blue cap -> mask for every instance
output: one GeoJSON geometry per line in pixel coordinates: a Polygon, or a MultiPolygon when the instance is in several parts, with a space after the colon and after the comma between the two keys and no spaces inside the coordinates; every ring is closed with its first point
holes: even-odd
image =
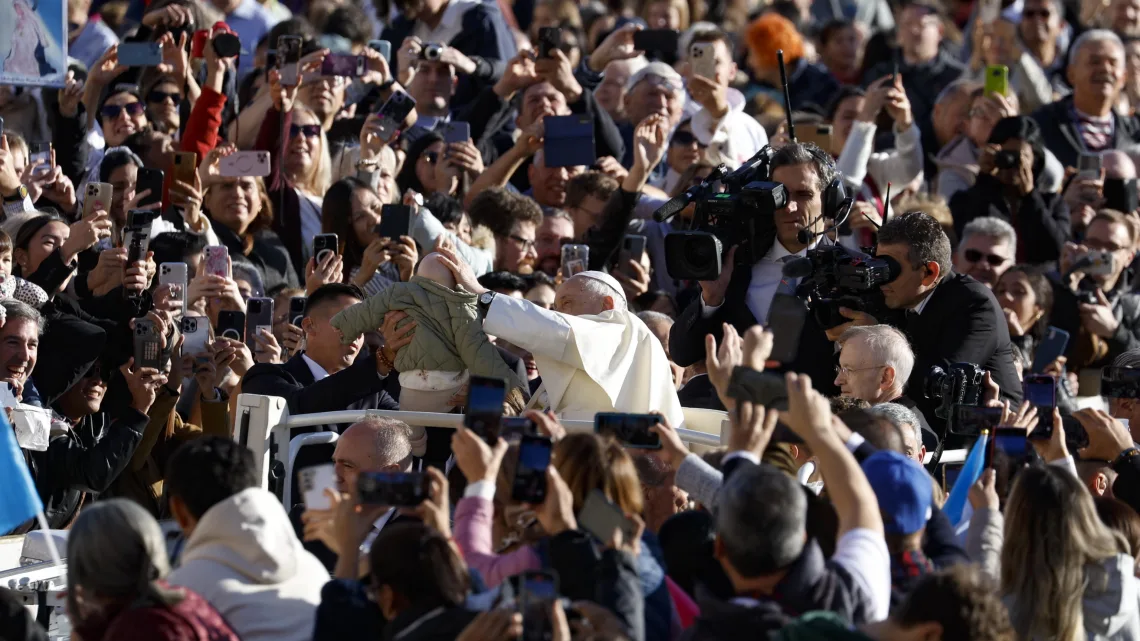
{"type": "Polygon", "coordinates": [[[885,532],[889,534],[905,535],[914,533],[924,528],[930,516],[933,499],[933,480],[920,464],[900,453],[892,451],[878,451],[863,461],[862,468],[878,500],[884,523],[885,532]]]}

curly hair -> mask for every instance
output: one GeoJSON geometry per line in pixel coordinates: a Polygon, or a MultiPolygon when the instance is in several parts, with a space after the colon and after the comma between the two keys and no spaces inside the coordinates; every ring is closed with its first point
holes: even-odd
{"type": "Polygon", "coordinates": [[[890,615],[903,628],[931,622],[938,623],[942,630],[941,638],[946,640],[995,641],[1012,641],[1014,635],[1005,606],[997,597],[996,588],[975,565],[954,565],[947,569],[925,576],[914,588],[906,598],[890,615]]]}
{"type": "Polygon", "coordinates": [[[758,63],[770,69],[777,68],[777,50],[784,51],[785,62],[789,64],[796,62],[804,56],[805,50],[802,36],[798,33],[794,24],[786,18],[776,13],[765,13],[748,25],[746,35],[747,45],[758,63]]]}

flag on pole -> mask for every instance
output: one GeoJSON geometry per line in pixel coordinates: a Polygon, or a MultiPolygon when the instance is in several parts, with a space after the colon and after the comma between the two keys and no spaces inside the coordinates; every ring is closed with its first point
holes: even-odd
{"type": "Polygon", "coordinates": [[[980,478],[983,472],[986,447],[989,437],[988,433],[983,432],[971,449],[964,463],[961,471],[943,506],[942,510],[951,524],[958,525],[963,517],[967,502],[969,490],[980,478]]]}
{"type": "Polygon", "coordinates": [[[0,534],[8,532],[42,512],[43,506],[12,428],[7,419],[6,413],[0,410],[0,484],[4,489],[0,494],[0,534]]]}

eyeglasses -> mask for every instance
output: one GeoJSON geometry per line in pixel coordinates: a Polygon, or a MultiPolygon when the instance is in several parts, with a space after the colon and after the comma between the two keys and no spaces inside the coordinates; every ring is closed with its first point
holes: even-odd
{"type": "Polygon", "coordinates": [[[307,138],[319,137],[322,128],[318,124],[298,125],[290,125],[290,137],[295,137],[299,135],[303,135],[307,138]]]}
{"type": "Polygon", "coordinates": [[[524,251],[528,250],[535,246],[535,241],[530,239],[523,238],[519,236],[511,234],[513,235],[508,235],[508,238],[518,243],[523,247],[524,251]]]}
{"type": "Polygon", "coordinates": [[[709,146],[701,142],[692,132],[684,131],[676,131],[671,140],[671,145],[689,146],[695,143],[699,148],[704,149],[709,146]]]}
{"type": "Polygon", "coordinates": [[[1010,259],[1002,256],[991,254],[984,254],[980,251],[972,249],[966,249],[963,253],[965,259],[973,264],[984,260],[990,265],[994,267],[1000,267],[1010,259]]]}
{"type": "Polygon", "coordinates": [[[146,99],[148,103],[161,103],[169,100],[176,105],[181,102],[181,95],[176,92],[165,92],[158,90],[152,90],[147,95],[146,99]]]}
{"type": "Polygon", "coordinates": [[[111,120],[118,118],[121,113],[125,110],[128,116],[135,117],[143,114],[144,110],[144,105],[139,102],[133,102],[125,105],[104,105],[100,111],[101,116],[106,119],[111,120]]]}
{"type": "Polygon", "coordinates": [[[427,163],[434,165],[438,161],[439,157],[439,152],[431,151],[427,151],[422,156],[427,163]]]}
{"type": "Polygon", "coordinates": [[[848,378],[852,373],[870,370],[880,369],[886,367],[886,365],[879,365],[861,368],[849,368],[838,364],[835,368],[836,376],[841,375],[848,378]]]}

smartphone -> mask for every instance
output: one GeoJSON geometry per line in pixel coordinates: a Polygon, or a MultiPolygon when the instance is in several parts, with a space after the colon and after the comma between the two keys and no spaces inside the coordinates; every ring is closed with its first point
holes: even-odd
{"type": "Polygon", "coordinates": [[[649,53],[666,54],[670,56],[677,54],[680,36],[679,31],[668,29],[646,29],[634,32],[633,38],[634,49],[649,53]]]}
{"type": "Polygon", "coordinates": [[[298,473],[298,478],[304,505],[306,510],[327,510],[331,508],[331,502],[325,492],[329,490],[336,491],[335,464],[329,463],[303,468],[298,473]]]}
{"type": "Polygon", "coordinates": [[[537,34],[538,40],[538,57],[543,58],[550,58],[553,50],[562,48],[563,40],[562,33],[562,29],[557,27],[540,27],[537,34]]]}
{"type": "Polygon", "coordinates": [[[225,278],[229,277],[228,252],[227,247],[220,245],[216,246],[209,246],[205,248],[204,269],[207,274],[219,276],[225,278]]]}
{"type": "Polygon", "coordinates": [[[977,437],[984,430],[991,430],[1001,424],[1002,409],[998,408],[971,406],[967,405],[954,405],[952,417],[949,427],[950,433],[965,436],[977,437]]]}
{"type": "Polygon", "coordinates": [[[546,472],[551,462],[552,442],[549,438],[541,436],[523,436],[520,442],[518,453],[518,460],[512,485],[512,499],[523,503],[540,504],[546,499],[546,472]]]}
{"type": "Polygon", "coordinates": [[[118,45],[117,53],[118,63],[123,66],[130,67],[158,67],[163,61],[161,44],[157,42],[125,42],[118,45]]]}
{"type": "Polygon", "coordinates": [[[500,436],[506,440],[511,441],[518,440],[525,437],[538,435],[538,428],[534,421],[526,417],[519,416],[511,417],[503,416],[500,420],[500,436]]]}
{"type": "Polygon", "coordinates": [[[1039,373],[1065,353],[1070,337],[1069,333],[1064,330],[1050,326],[1046,332],[1046,336],[1035,349],[1034,359],[1031,371],[1035,373],[1039,373]]]}
{"type": "Polygon", "coordinates": [[[145,190],[149,192],[146,197],[140,198],[137,204],[140,207],[163,203],[163,189],[165,176],[163,170],[144,167],[138,169],[136,187],[136,194],[142,194],[145,190]]]}
{"type": "Polygon", "coordinates": [[[128,213],[128,222],[125,232],[124,245],[128,248],[127,265],[145,260],[149,248],[150,232],[156,213],[149,210],[133,210],[128,213]]]}
{"type": "Polygon", "coordinates": [[[364,75],[367,69],[367,58],[361,55],[340,54],[330,53],[323,59],[321,67],[321,76],[359,77],[364,75]]]}
{"type": "Polygon", "coordinates": [[[645,236],[633,234],[626,234],[623,239],[621,248],[618,253],[618,258],[617,269],[623,271],[629,271],[625,269],[629,261],[640,262],[645,250],[647,240],[645,236]]]}
{"type": "Polygon", "coordinates": [[[285,35],[278,38],[276,54],[282,86],[296,86],[300,78],[299,64],[301,55],[302,40],[300,36],[290,35],[285,35]]]}
{"type": "Polygon", "coordinates": [[[181,332],[184,338],[183,349],[183,354],[194,355],[207,354],[210,340],[210,325],[208,317],[192,316],[184,316],[180,322],[181,332]]]}
{"type": "Polygon", "coordinates": [[[546,167],[574,167],[578,166],[589,167],[597,161],[595,150],[594,125],[592,118],[587,114],[575,114],[564,116],[547,116],[544,120],[544,154],[543,159],[546,167]]]}
{"type": "Polygon", "coordinates": [[[587,271],[589,263],[589,246],[580,244],[568,244],[561,247],[561,266],[562,278],[565,280],[580,272],[587,271]]]}
{"type": "Polygon", "coordinates": [[[381,40],[370,40],[368,46],[378,52],[391,64],[391,44],[389,41],[381,40]]]}
{"type": "Polygon", "coordinates": [[[588,495],[577,517],[579,528],[588,532],[601,541],[607,544],[612,538],[614,531],[620,529],[623,534],[623,542],[631,540],[636,534],[636,526],[632,520],[625,516],[619,507],[607,499],[601,489],[594,489],[588,495]]]}
{"type": "Polygon", "coordinates": [[[176,300],[180,302],[181,312],[185,313],[185,293],[188,282],[188,269],[186,263],[180,262],[162,263],[159,267],[159,284],[163,286],[169,285],[173,287],[171,300],[176,300]]]}
{"type": "Polygon", "coordinates": [[[716,69],[715,50],[714,43],[708,42],[690,44],[689,60],[693,74],[711,80],[715,79],[716,73],[716,69]]]}
{"type": "Polygon", "coordinates": [[[495,378],[472,376],[469,381],[467,402],[464,415],[464,425],[481,437],[489,444],[494,446],[500,435],[500,427],[506,391],[504,380],[495,378]]]}
{"type": "Polygon", "coordinates": [[[145,318],[136,318],[134,330],[134,368],[149,368],[162,369],[161,348],[161,338],[154,322],[145,318]]]}
{"type": "Polygon", "coordinates": [[[246,324],[244,312],[231,310],[223,310],[219,312],[216,330],[218,336],[234,340],[245,343],[245,332],[246,324]]]}
{"type": "Polygon", "coordinates": [[[96,210],[101,210],[109,212],[112,203],[113,191],[113,187],[110,183],[90,182],[85,187],[83,203],[83,217],[88,217],[96,210]]]}
{"type": "Polygon", "coordinates": [[[1023,381],[1023,399],[1028,402],[1037,409],[1038,422],[1037,427],[1033,430],[1032,439],[1047,439],[1051,437],[1053,432],[1053,424],[1052,415],[1056,405],[1056,379],[1048,375],[1026,375],[1023,381]]]}
{"type": "Polygon", "coordinates": [[[383,205],[381,209],[381,222],[374,226],[373,233],[379,238],[387,238],[391,241],[396,241],[402,236],[410,236],[412,224],[411,219],[412,214],[411,206],[403,205],[383,205]]]}
{"type": "Polygon", "coordinates": [[[319,264],[321,261],[325,260],[329,253],[334,254],[339,254],[339,246],[337,234],[319,234],[314,237],[312,254],[315,258],[315,262],[319,264]]]}
{"type": "Polygon", "coordinates": [[[271,171],[271,165],[269,151],[238,151],[219,159],[219,174],[223,177],[267,177],[271,171]]]}
{"type": "Polygon", "coordinates": [[[767,321],[768,326],[773,333],[773,348],[769,358],[782,364],[789,365],[796,360],[801,334],[807,319],[808,310],[804,300],[789,294],[776,294],[773,298],[769,311],[767,321]]]}
{"type": "Polygon", "coordinates": [[[727,392],[731,398],[748,401],[768,407],[773,407],[778,403],[787,399],[787,392],[786,381],[782,375],[771,372],[761,372],[745,367],[735,367],[732,372],[727,392]]]}
{"type": "Polygon", "coordinates": [[[388,141],[402,126],[405,120],[414,108],[416,101],[409,95],[401,91],[395,91],[381,106],[377,112],[380,119],[378,127],[381,138],[388,141]]]}
{"type": "Polygon", "coordinates": [[[984,95],[999,94],[1005,96],[1009,96],[1009,70],[1007,66],[1001,65],[987,65],[984,74],[984,95]]]}
{"type": "Polygon", "coordinates": [[[991,436],[993,448],[993,453],[990,458],[991,466],[1000,455],[1009,459],[1018,466],[1028,458],[1030,450],[1025,429],[1020,428],[998,427],[991,431],[991,436]]]}
{"type": "Polygon", "coordinates": [[[28,165],[33,167],[32,176],[41,176],[50,173],[53,168],[52,161],[52,143],[49,142],[45,143],[28,143],[29,152],[28,165]]]}
{"type": "Polygon", "coordinates": [[[661,423],[661,416],[657,414],[636,414],[600,412],[595,415],[595,432],[600,435],[604,435],[613,437],[626,447],[636,449],[658,449],[662,447],[659,435],[648,428],[661,423]]]}
{"type": "Polygon", "coordinates": [[[1102,166],[1102,156],[1098,153],[1080,153],[1078,160],[1078,176],[1083,179],[1099,180],[1102,166]]]}
{"type": "Polygon", "coordinates": [[[558,575],[552,571],[543,571],[530,570],[522,572],[519,594],[519,609],[523,620],[522,641],[550,641],[554,635],[554,629],[551,617],[553,607],[558,598],[558,575]]]}
{"type": "Polygon", "coordinates": [[[194,187],[197,170],[197,154],[193,152],[174,152],[171,164],[171,177],[173,182],[182,182],[194,187]]]}
{"type": "MultiPolygon", "coordinates": [[[[943,488],[948,493],[954,486],[961,473],[963,466],[961,465],[945,465],[943,468],[943,488]]],[[[992,441],[992,440],[987,442],[987,447],[992,441]]]]}
{"type": "Polygon", "coordinates": [[[443,134],[445,143],[449,144],[454,143],[461,143],[466,142],[471,139],[470,127],[469,123],[454,121],[447,124],[444,128],[443,134]]]}
{"type": "Polygon", "coordinates": [[[430,496],[430,478],[422,472],[362,472],[358,477],[358,487],[359,499],[362,504],[379,505],[390,507],[414,507],[419,505],[430,496]]]}
{"type": "Polygon", "coordinates": [[[260,344],[255,338],[259,329],[264,328],[272,331],[274,310],[274,302],[273,298],[251,297],[247,302],[246,336],[248,345],[252,351],[257,352],[261,351],[260,344]]]}
{"type": "Polygon", "coordinates": [[[799,142],[806,143],[812,143],[824,151],[829,151],[832,145],[833,125],[803,125],[797,127],[797,138],[799,142]]]}
{"type": "Polygon", "coordinates": [[[289,315],[289,323],[300,328],[304,315],[307,302],[307,298],[303,296],[299,296],[290,298],[289,315]]]}
{"type": "Polygon", "coordinates": [[[1140,369],[1125,367],[1106,367],[1101,370],[1099,386],[1099,394],[1107,398],[1140,398],[1140,369]]]}

